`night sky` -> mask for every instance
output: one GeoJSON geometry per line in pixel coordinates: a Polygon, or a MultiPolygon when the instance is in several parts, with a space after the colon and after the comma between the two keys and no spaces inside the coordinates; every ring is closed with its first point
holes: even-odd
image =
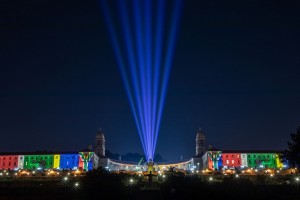
{"type": "MultiPolygon", "coordinates": [[[[185,0],[183,6],[169,84],[156,151],[170,161],[179,160],[181,155],[186,160],[195,154],[195,137],[200,126],[203,130],[207,138],[207,143],[222,149],[286,149],[290,135],[300,124],[300,2],[296,1],[215,1],[185,0]]],[[[106,138],[106,148],[114,153],[143,152],[108,33],[98,1],[73,1],[33,0],[25,1],[1,0],[0,9],[0,151],[26,151],[45,150],[66,151],[82,149],[93,143],[98,128],[102,128],[106,138]]]]}

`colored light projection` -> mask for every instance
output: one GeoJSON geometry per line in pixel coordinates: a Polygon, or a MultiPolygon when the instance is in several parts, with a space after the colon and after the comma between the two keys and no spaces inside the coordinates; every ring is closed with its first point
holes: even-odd
{"type": "Polygon", "coordinates": [[[60,157],[60,168],[65,169],[74,169],[78,168],[79,158],[78,154],[61,154],[60,157]]]}
{"type": "Polygon", "coordinates": [[[81,168],[86,171],[91,170],[93,166],[92,165],[92,160],[94,153],[95,152],[79,152],[79,168],[81,168]]]}
{"type": "MultiPolygon", "coordinates": [[[[276,159],[275,161],[276,154],[272,153],[252,153],[248,154],[248,167],[253,167],[253,168],[257,167],[270,168],[275,168],[276,166],[276,159]]],[[[279,162],[278,163],[279,165],[279,162]]]]}
{"type": "Polygon", "coordinates": [[[153,160],[161,119],[171,67],[175,41],[181,4],[181,0],[168,1],[162,0],[136,0],[126,1],[122,0],[116,1],[110,1],[102,0],[101,5],[109,32],[119,67],[131,108],[147,161],[153,160]],[[113,6],[116,6],[117,13],[111,12],[113,6]],[[110,2],[117,2],[117,5],[110,2]],[[170,3],[171,9],[167,9],[169,6],[170,3]]]}
{"type": "Polygon", "coordinates": [[[209,168],[214,170],[218,170],[221,165],[222,167],[222,161],[221,156],[222,152],[220,151],[209,151],[207,152],[208,158],[208,160],[209,168]]]}
{"type": "Polygon", "coordinates": [[[53,163],[54,157],[53,155],[25,155],[24,158],[24,169],[36,169],[40,168],[43,169],[48,169],[53,167],[53,163]]]}
{"type": "Polygon", "coordinates": [[[275,161],[277,169],[278,168],[283,168],[284,167],[284,163],[281,161],[280,154],[277,153],[275,156],[275,161]]]}
{"type": "Polygon", "coordinates": [[[272,168],[270,169],[283,168],[288,168],[288,163],[283,163],[280,158],[280,153],[234,153],[226,152],[228,153],[223,153],[220,151],[208,151],[204,159],[208,162],[205,164],[205,168],[212,170],[220,170],[221,167],[230,168],[246,168],[263,169],[272,168]]]}

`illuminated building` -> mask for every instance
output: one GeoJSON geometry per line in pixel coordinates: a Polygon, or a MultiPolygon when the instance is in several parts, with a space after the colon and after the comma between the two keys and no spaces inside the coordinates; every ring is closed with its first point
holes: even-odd
{"type": "Polygon", "coordinates": [[[196,136],[196,156],[200,155],[202,156],[206,151],[206,138],[202,129],[200,128],[196,136]]]}
{"type": "Polygon", "coordinates": [[[207,147],[206,142],[206,138],[202,129],[200,128],[196,135],[196,153],[194,157],[193,157],[195,164],[196,162],[197,170],[199,170],[203,168],[203,162],[202,158],[206,151],[207,147]]]}
{"type": "MultiPolygon", "coordinates": [[[[66,170],[81,169],[86,171],[98,168],[99,166],[99,157],[90,149],[86,149],[78,152],[20,152],[0,153],[0,170],[26,169],[30,170],[39,169],[55,169],[66,170]]],[[[96,136],[96,149],[100,156],[105,157],[105,140],[104,135],[100,130],[96,136]]]]}
{"type": "MultiPolygon", "coordinates": [[[[262,151],[258,152],[251,152],[247,154],[248,166],[246,167],[257,168],[276,168],[276,152],[272,152],[268,151],[264,152],[265,151],[262,151]]],[[[278,168],[280,168],[279,166],[278,168]]]]}
{"type": "MultiPolygon", "coordinates": [[[[99,157],[99,161],[98,166],[100,166],[107,169],[112,172],[118,172],[116,173],[127,172],[147,172],[147,170],[149,170],[147,165],[140,165],[140,161],[139,163],[127,161],[116,160],[106,157],[99,157]]],[[[151,166],[151,170],[153,174],[157,174],[158,172],[168,170],[172,167],[175,171],[178,170],[184,171],[189,170],[193,170],[197,167],[194,164],[194,158],[187,159],[189,160],[178,162],[180,163],[153,163],[153,166],[151,166]]],[[[96,136],[96,141],[97,139],[98,133],[96,136]]],[[[93,162],[96,163],[96,161],[93,162]]]]}
{"type": "Polygon", "coordinates": [[[284,163],[281,162],[280,154],[278,153],[276,153],[275,156],[276,167],[279,168],[284,168],[284,163]]]}
{"type": "Polygon", "coordinates": [[[57,152],[20,152],[0,153],[0,170],[29,169],[27,170],[42,169],[57,169],[64,170],[81,169],[86,171],[94,169],[98,167],[98,158],[93,152],[89,151],[81,151],[79,152],[65,152],[61,153],[57,152]]]}
{"type": "Polygon", "coordinates": [[[202,157],[203,164],[202,165],[202,169],[219,170],[222,165],[222,158],[221,151],[219,149],[213,148],[209,148],[209,150],[205,152],[205,153],[202,157]]]}
{"type": "Polygon", "coordinates": [[[85,151],[81,151],[80,153],[79,151],[79,162],[78,167],[84,170],[89,171],[87,170],[92,170],[93,168],[93,160],[94,156],[96,156],[94,152],[85,151]]]}
{"type": "MultiPolygon", "coordinates": [[[[154,171],[163,171],[174,167],[175,170],[190,170],[190,171],[206,169],[216,171],[222,169],[236,169],[253,168],[257,169],[262,168],[283,168],[283,164],[279,158],[279,154],[283,152],[279,151],[272,151],[238,150],[224,150],[213,148],[210,144],[208,150],[206,144],[206,138],[201,128],[196,135],[196,155],[192,158],[186,161],[178,163],[155,163],[153,167],[154,171]]],[[[100,158],[99,165],[108,169],[111,171],[146,171],[148,166],[140,166],[139,164],[130,162],[114,160],[106,157],[107,158],[100,158]]]]}
{"type": "Polygon", "coordinates": [[[101,158],[104,157],[105,157],[105,138],[103,132],[102,133],[101,128],[96,135],[95,140],[95,149],[94,151],[97,156],[101,158]]]}
{"type": "MultiPolygon", "coordinates": [[[[68,170],[81,169],[86,171],[98,168],[99,167],[103,167],[112,171],[147,171],[147,166],[136,163],[117,160],[105,157],[105,138],[103,133],[100,129],[95,136],[95,146],[94,153],[91,148],[75,152],[30,152],[0,153],[0,170],[27,169],[31,170],[36,169],[53,169],[68,170]]],[[[208,150],[206,147],[206,138],[201,128],[196,135],[196,154],[193,158],[177,163],[153,163],[153,173],[155,173],[173,168],[175,170],[188,170],[192,171],[197,170],[214,170],[214,171],[222,169],[242,169],[246,168],[261,169],[267,168],[272,169],[281,168],[285,168],[288,166],[280,161],[280,157],[281,151],[233,150],[221,150],[213,147],[210,144],[208,150]]]]}
{"type": "Polygon", "coordinates": [[[6,169],[4,170],[13,169],[17,167],[18,167],[18,155],[0,155],[0,169],[6,169]]]}
{"type": "MultiPolygon", "coordinates": [[[[113,172],[122,172],[130,171],[141,172],[145,172],[146,174],[150,173],[148,171],[149,169],[147,165],[140,165],[134,162],[130,162],[115,160],[108,158],[107,159],[107,163],[106,168],[113,172]]],[[[166,171],[172,168],[176,171],[179,171],[194,170],[196,166],[194,164],[194,160],[193,158],[189,159],[189,160],[178,163],[154,163],[151,169],[152,173],[152,174],[156,174],[160,172],[166,171]]]]}
{"type": "Polygon", "coordinates": [[[79,158],[78,154],[60,154],[59,156],[60,158],[60,162],[58,163],[60,163],[59,167],[62,169],[76,169],[78,168],[79,158]]]}
{"type": "MultiPolygon", "coordinates": [[[[241,167],[242,165],[242,159],[241,161],[242,154],[238,153],[226,153],[222,152],[222,165],[225,166],[230,167],[228,168],[233,167],[241,167]]],[[[244,154],[242,155],[246,156],[248,155],[244,154]]]]}
{"type": "Polygon", "coordinates": [[[42,154],[35,154],[25,155],[24,153],[24,165],[23,169],[38,169],[36,168],[48,169],[53,168],[54,159],[54,155],[42,154]]]}
{"type": "Polygon", "coordinates": [[[24,155],[18,155],[18,166],[15,168],[23,169],[24,167],[24,155]]]}
{"type": "Polygon", "coordinates": [[[280,151],[266,150],[222,150],[211,149],[206,152],[203,156],[203,169],[218,170],[221,168],[226,169],[238,169],[249,168],[260,169],[269,168],[274,169],[279,168],[283,168],[284,164],[280,161],[279,157],[280,151]]]}

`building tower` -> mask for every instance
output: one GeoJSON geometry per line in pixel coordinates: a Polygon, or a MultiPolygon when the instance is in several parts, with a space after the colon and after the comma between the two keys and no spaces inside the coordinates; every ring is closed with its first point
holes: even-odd
{"type": "Polygon", "coordinates": [[[202,156],[206,151],[206,138],[204,134],[202,129],[200,127],[199,130],[196,136],[196,156],[202,156]]]}
{"type": "Polygon", "coordinates": [[[95,154],[100,157],[100,158],[105,157],[105,138],[103,133],[101,129],[100,128],[96,135],[95,140],[95,154]]]}

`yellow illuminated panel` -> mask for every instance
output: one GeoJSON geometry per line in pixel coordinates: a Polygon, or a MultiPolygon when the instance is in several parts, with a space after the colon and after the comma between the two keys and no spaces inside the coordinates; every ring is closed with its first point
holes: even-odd
{"type": "Polygon", "coordinates": [[[276,162],[276,167],[279,168],[283,168],[283,164],[280,159],[279,154],[276,154],[275,160],[276,162]]]}
{"type": "Polygon", "coordinates": [[[54,163],[53,168],[54,168],[58,169],[60,166],[60,155],[59,154],[55,154],[54,157],[54,163]]]}

